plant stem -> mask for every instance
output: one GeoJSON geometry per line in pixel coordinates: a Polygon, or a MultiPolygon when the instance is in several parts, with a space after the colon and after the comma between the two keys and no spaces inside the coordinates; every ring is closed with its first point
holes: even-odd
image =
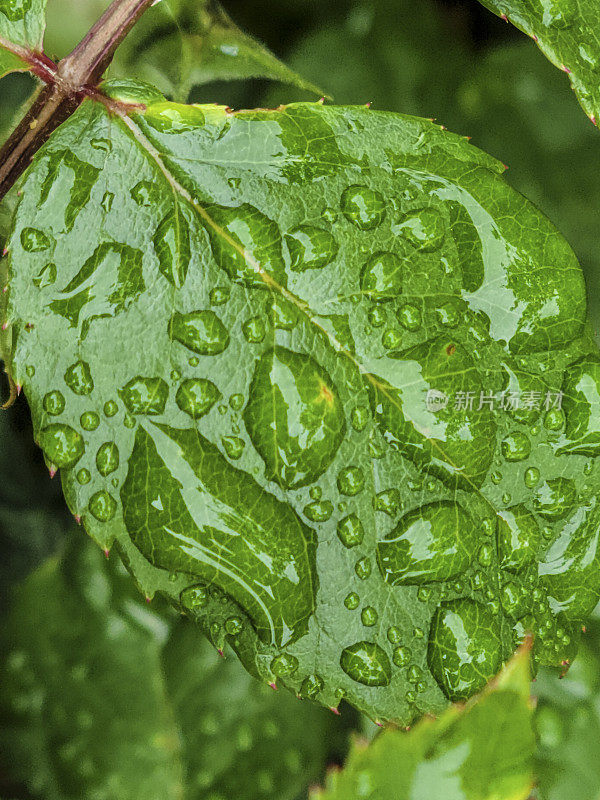
{"type": "Polygon", "coordinates": [[[0,150],[0,201],[28,166],[35,154],[55,129],[69,117],[86,97],[92,96],[119,45],[145,11],[153,4],[154,0],[114,0],[113,2],[73,51],[56,65],[42,54],[30,54],[29,62],[35,64],[38,59],[44,66],[43,70],[32,69],[47,85],[42,89],[31,107],[0,150]]]}

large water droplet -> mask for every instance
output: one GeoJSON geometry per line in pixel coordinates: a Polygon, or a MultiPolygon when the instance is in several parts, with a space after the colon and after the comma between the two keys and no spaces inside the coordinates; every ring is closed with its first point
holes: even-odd
{"type": "Polygon", "coordinates": [[[344,190],[341,199],[341,209],[345,217],[361,230],[371,230],[380,225],[385,216],[386,206],[383,196],[377,191],[366,186],[353,185],[344,190]]]}
{"type": "Polygon", "coordinates": [[[176,403],[180,409],[194,419],[198,419],[207,414],[217,402],[221,399],[222,395],[218,388],[212,381],[202,378],[185,379],[181,384],[176,395],[176,403]]]}
{"type": "Polygon", "coordinates": [[[78,432],[66,424],[54,423],[42,429],[40,436],[40,444],[50,462],[60,468],[71,468],[81,457],[85,450],[84,440],[78,432]]]}
{"type": "Polygon", "coordinates": [[[458,599],[441,604],[432,619],[428,649],[428,665],[438,684],[447,697],[453,701],[466,700],[482,688],[499,670],[502,658],[500,619],[481,604],[470,599],[458,599]]]}
{"type": "Polygon", "coordinates": [[[573,481],[567,478],[559,477],[544,482],[536,489],[534,497],[534,508],[537,513],[550,520],[560,519],[567,515],[577,501],[577,490],[573,481]]]}
{"type": "Polygon", "coordinates": [[[65,373],[64,378],[66,384],[75,394],[83,396],[88,395],[94,390],[94,382],[91,373],[90,367],[88,363],[80,360],[68,367],[65,373]]]}
{"type": "Polygon", "coordinates": [[[323,522],[328,520],[333,513],[334,508],[332,502],[328,500],[317,500],[305,506],[303,510],[308,519],[315,522],[323,522]]]}
{"type": "Polygon", "coordinates": [[[542,538],[541,530],[534,516],[528,511],[524,505],[520,504],[507,509],[503,509],[498,512],[498,529],[497,533],[498,553],[501,568],[516,572],[522,570],[535,560],[542,538]]]}
{"type": "Polygon", "coordinates": [[[129,381],[119,392],[122,399],[130,414],[138,414],[156,415],[164,413],[169,391],[167,383],[160,378],[138,376],[129,381]]]}
{"type": "Polygon", "coordinates": [[[393,253],[385,252],[373,254],[365,264],[361,273],[360,283],[362,292],[367,296],[376,301],[388,301],[401,295],[403,263],[401,259],[393,253]]]}
{"type": "Polygon", "coordinates": [[[504,458],[510,462],[522,461],[529,457],[531,450],[531,442],[524,432],[516,431],[505,437],[501,444],[501,451],[504,458]]]}
{"type": "Polygon", "coordinates": [[[249,399],[243,413],[243,418],[252,442],[264,461],[269,478],[288,488],[295,488],[312,483],[329,467],[337,452],[346,431],[345,419],[337,391],[329,375],[313,358],[280,347],[276,347],[263,355],[258,362],[251,383],[249,399]]]}
{"type": "Polygon", "coordinates": [[[51,238],[42,231],[38,229],[30,227],[26,227],[21,231],[20,238],[22,248],[27,252],[31,253],[43,251],[51,246],[51,238]]]}
{"type": "Polygon", "coordinates": [[[62,393],[57,389],[46,394],[43,399],[43,405],[44,409],[49,415],[56,416],[60,415],[64,411],[65,405],[65,399],[62,393]]]}
{"type": "Polygon", "coordinates": [[[118,447],[114,442],[104,442],[97,451],[96,460],[96,465],[98,470],[101,475],[106,476],[118,469],[120,459],[118,447]]]}
{"type": "Polygon", "coordinates": [[[336,256],[338,251],[338,245],[331,232],[309,225],[301,225],[288,233],[285,237],[291,259],[291,269],[298,272],[302,272],[307,269],[321,269],[328,265],[336,256]]]}
{"type": "Polygon", "coordinates": [[[200,310],[184,314],[177,312],[171,317],[168,328],[169,336],[178,341],[191,350],[201,355],[216,355],[222,353],[229,344],[230,338],[227,330],[217,315],[211,310],[200,310]]]}
{"type": "Polygon", "coordinates": [[[337,534],[342,544],[347,548],[351,548],[361,544],[364,538],[364,529],[359,517],[353,513],[339,520],[337,527],[337,534]]]}
{"type": "Polygon", "coordinates": [[[394,530],[377,544],[377,561],[384,580],[393,585],[428,583],[432,581],[443,581],[460,574],[466,570],[474,558],[477,550],[477,532],[472,518],[457,502],[439,501],[411,511],[402,518],[394,530]]]}
{"type": "Polygon", "coordinates": [[[567,441],[558,450],[558,454],[567,453],[592,456],[600,455],[600,362],[595,360],[581,359],[567,369],[562,388],[563,395],[562,408],[566,416],[566,425],[565,436],[567,441]]]}
{"type": "Polygon", "coordinates": [[[413,246],[424,252],[431,252],[440,248],[445,238],[445,225],[444,220],[440,212],[433,208],[425,208],[409,212],[398,225],[394,226],[394,233],[399,234],[413,246]]]}
{"type": "Polygon", "coordinates": [[[160,223],[153,238],[154,249],[159,262],[159,268],[161,272],[170,283],[177,287],[181,287],[185,281],[191,257],[190,229],[188,221],[180,205],[176,204],[165,216],[160,223]]]}
{"type": "Polygon", "coordinates": [[[280,231],[276,223],[251,205],[245,204],[235,208],[213,205],[207,206],[206,211],[213,223],[204,222],[209,238],[214,258],[221,268],[225,270],[232,280],[240,280],[248,285],[261,286],[269,285],[273,279],[279,286],[285,286],[287,281],[280,231]]]}
{"type": "Polygon", "coordinates": [[[363,490],[365,482],[364,474],[361,468],[356,466],[351,466],[341,470],[338,475],[337,482],[338,488],[341,494],[348,496],[354,496],[358,494],[363,490]]]}
{"type": "Polygon", "coordinates": [[[388,656],[380,646],[373,642],[361,641],[343,649],[339,664],[346,674],[355,681],[366,686],[388,686],[391,680],[391,666],[388,656]]]}

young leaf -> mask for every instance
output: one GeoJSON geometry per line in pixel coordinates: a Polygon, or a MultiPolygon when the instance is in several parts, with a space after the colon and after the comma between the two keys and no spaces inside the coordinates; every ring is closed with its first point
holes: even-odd
{"type": "MultiPolygon", "coordinates": [[[[285,65],[262,44],[239,29],[216,0],[161,0],[142,17],[131,33],[120,46],[111,67],[111,75],[117,77],[135,77],[150,81],[166,93],[185,100],[193,87],[210,81],[255,78],[265,78],[291,85],[318,95],[324,94],[321,90],[285,65]]],[[[53,0],[48,10],[48,31],[45,43],[51,52],[66,53],[95,20],[107,4],[105,0],[93,0],[81,11],[80,0],[53,0]],[[65,19],[73,19],[72,25],[65,25],[65,19]]]]}
{"type": "MultiPolygon", "coordinates": [[[[51,561],[31,576],[21,590],[3,635],[0,663],[0,742],[2,746],[2,787],[21,781],[36,795],[49,799],[73,797],[166,798],[193,800],[232,798],[291,800],[304,794],[309,783],[322,779],[327,757],[345,755],[349,715],[343,720],[308,702],[301,702],[287,693],[276,693],[247,674],[235,658],[220,658],[193,623],[153,612],[141,597],[131,597],[129,581],[113,557],[109,562],[93,544],[74,540],[62,562],[51,561]]],[[[231,617],[229,627],[232,631],[240,621],[231,617]]]]}
{"type": "Polygon", "coordinates": [[[9,247],[11,276],[4,338],[14,379],[26,388],[40,444],[52,469],[61,468],[67,503],[93,537],[107,548],[115,541],[145,593],[161,592],[198,619],[219,647],[228,637],[250,671],[335,707],[343,697],[372,716],[404,721],[475,693],[495,674],[528,629],[535,633],[537,662],[559,664],[576,651],[579,626],[597,602],[600,586],[598,563],[599,355],[585,326],[585,284],[573,253],[549,221],[503,182],[499,163],[427,121],[359,108],[327,108],[315,103],[234,114],[224,109],[166,103],[140,86],[126,89],[147,101],[147,111],[130,118],[109,116],[104,106],[88,102],[48,140],[26,179],[9,247]],[[224,623],[231,615],[242,615],[243,630],[231,636],[224,623]]]}
{"type": "Polygon", "coordinates": [[[568,74],[572,85],[583,108],[595,125],[600,118],[600,85],[598,79],[598,69],[600,65],[600,8],[595,0],[515,0],[480,0],[485,7],[506,19],[535,40],[542,51],[551,62],[568,74]]]}
{"type": "Polygon", "coordinates": [[[29,64],[27,56],[41,50],[44,28],[46,0],[0,0],[0,78],[9,72],[29,69],[29,64]]]}
{"type": "Polygon", "coordinates": [[[525,648],[516,655],[495,683],[489,686],[481,695],[465,707],[451,707],[439,719],[425,719],[409,732],[386,730],[368,746],[356,743],[343,771],[330,773],[326,790],[313,792],[310,800],[353,800],[360,797],[382,800],[429,800],[433,797],[448,800],[527,800],[533,784],[533,761],[535,740],[532,723],[532,708],[529,698],[529,651],[525,648]]]}

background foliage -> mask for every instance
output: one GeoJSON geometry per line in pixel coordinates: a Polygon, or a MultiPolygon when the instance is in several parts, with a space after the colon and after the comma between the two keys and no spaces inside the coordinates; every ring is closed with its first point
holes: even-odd
{"type": "MultiPolygon", "coordinates": [[[[530,42],[472,0],[421,0],[417,14],[412,0],[282,0],[274,6],[267,0],[230,0],[223,5],[242,29],[258,37],[285,62],[341,103],[371,103],[377,108],[435,117],[453,131],[472,136],[474,143],[510,166],[506,178],[550,217],[573,246],[586,272],[592,317],[596,333],[600,330],[600,260],[598,244],[598,217],[600,209],[598,133],[581,112],[567,81],[530,42]]],[[[0,418],[0,613],[7,614],[12,588],[50,555],[63,552],[83,535],[70,523],[57,482],[51,483],[39,452],[32,442],[27,408],[22,401],[0,418]]],[[[541,800],[563,800],[567,797],[597,799],[599,735],[597,662],[600,657],[600,629],[593,623],[587,646],[563,682],[543,673],[534,687],[541,699],[536,717],[541,800]]],[[[223,102],[237,108],[314,98],[307,90],[255,80],[205,83],[191,77],[183,89],[196,102],[223,102]]],[[[0,797],[29,799],[81,797],[79,780],[58,769],[54,778],[47,777],[57,765],[37,764],[47,782],[31,781],[31,772],[19,773],[13,759],[0,760],[0,797]]],[[[322,780],[323,764],[342,760],[348,728],[361,725],[348,710],[339,726],[316,719],[305,724],[322,740],[313,775],[301,774],[302,781],[322,780]]],[[[81,35],[82,18],[65,12],[68,0],[49,0],[50,26],[47,41],[50,54],[62,55],[81,35]]],[[[29,77],[13,74],[0,83],[0,131],[8,132],[14,111],[30,92],[29,77]]],[[[162,642],[156,631],[139,635],[165,685],[169,682],[162,642]]],[[[163,725],[179,740],[175,745],[163,744],[173,757],[184,761],[185,735],[172,729],[174,721],[161,717],[163,725]]],[[[16,743],[27,753],[39,746],[38,731],[31,721],[16,743]]],[[[247,796],[257,798],[284,797],[283,790],[266,779],[247,796]]],[[[183,796],[183,766],[170,764],[170,779],[179,784],[172,796],[183,796]]],[[[52,716],[55,737],[66,736],[62,721],[52,716]]],[[[155,687],[158,707],[169,688],[155,687]]],[[[74,615],[86,613],[83,603],[75,604],[74,615]]],[[[89,4],[99,10],[108,3],[98,0],[89,4]]],[[[173,77],[167,75],[161,88],[167,89],[173,77]]],[[[243,770],[239,752],[233,761],[243,770]]],[[[189,665],[187,675],[193,678],[195,666],[189,665]]],[[[10,715],[4,708],[3,726],[10,715]]],[[[112,797],[98,792],[90,797],[112,797]]]]}

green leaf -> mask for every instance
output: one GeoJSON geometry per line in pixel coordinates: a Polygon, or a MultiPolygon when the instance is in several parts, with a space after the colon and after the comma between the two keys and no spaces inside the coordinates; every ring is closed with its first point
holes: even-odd
{"type": "Polygon", "coordinates": [[[576,651],[580,625],[597,602],[600,586],[598,541],[599,355],[585,326],[585,287],[579,266],[565,241],[542,215],[503,182],[499,163],[427,121],[385,113],[308,104],[234,114],[225,109],[151,101],[145,114],[117,120],[87,101],[41,150],[25,183],[9,248],[11,273],[5,337],[14,378],[25,386],[40,443],[51,466],[61,468],[67,503],[93,537],[106,548],[115,541],[145,593],[161,592],[199,621],[219,647],[228,638],[250,671],[335,707],[343,696],[375,718],[407,721],[480,690],[530,628],[536,635],[535,660],[558,665],[576,651]],[[242,631],[232,636],[224,624],[232,614],[244,617],[242,631]]]}
{"type": "MultiPolygon", "coordinates": [[[[109,73],[115,77],[135,77],[152,82],[167,94],[185,100],[193,87],[212,81],[255,78],[265,78],[291,85],[318,95],[324,94],[320,89],[286,66],[262,44],[239,29],[216,0],[163,0],[148,10],[118,49],[109,73]]],[[[104,0],[91,0],[82,11],[80,0],[53,0],[48,11],[48,32],[46,36],[46,45],[50,52],[66,53],[94,22],[108,3],[104,0]],[[65,20],[74,20],[65,26],[65,20]]]]}
{"type": "Polygon", "coordinates": [[[481,0],[483,5],[495,13],[509,20],[517,27],[535,40],[542,51],[551,62],[568,74],[573,88],[585,112],[596,125],[600,117],[600,83],[598,79],[598,70],[600,66],[600,8],[595,0],[481,0]]]}
{"type": "Polygon", "coordinates": [[[29,69],[27,54],[41,50],[45,23],[46,0],[0,0],[0,78],[9,72],[29,69]]]}
{"type": "Polygon", "coordinates": [[[538,742],[538,762],[536,770],[539,776],[538,800],[562,800],[569,797],[576,797],[580,800],[597,800],[600,781],[600,715],[599,711],[600,681],[600,625],[596,614],[582,642],[580,653],[565,677],[560,679],[548,670],[542,670],[534,687],[538,702],[535,719],[538,742]]]}
{"type": "MultiPolygon", "coordinates": [[[[292,800],[305,792],[309,783],[322,779],[326,758],[345,755],[349,715],[343,720],[314,705],[272,690],[248,675],[234,657],[221,658],[193,623],[159,612],[129,591],[131,584],[117,558],[107,561],[100,551],[79,534],[60,563],[53,559],[31,576],[21,589],[2,636],[0,667],[0,740],[3,757],[3,786],[21,781],[37,796],[50,800],[75,797],[166,798],[197,800],[232,798],[292,800]]],[[[228,627],[234,631],[240,619],[231,617],[228,627]]]]}
{"type": "Polygon", "coordinates": [[[532,709],[529,697],[529,651],[525,649],[514,657],[498,680],[467,706],[449,708],[439,719],[425,719],[409,732],[390,730],[383,732],[368,746],[356,743],[344,769],[330,775],[326,789],[310,794],[313,800],[353,800],[357,798],[376,798],[380,800],[428,800],[433,797],[448,800],[526,800],[533,785],[533,760],[535,740],[532,723],[532,709]]]}
{"type": "Polygon", "coordinates": [[[179,800],[182,796],[182,775],[177,731],[161,678],[159,636],[149,632],[145,626],[165,631],[165,625],[127,597],[127,592],[101,564],[102,556],[96,547],[74,548],[64,563],[49,561],[25,581],[3,628],[0,673],[0,705],[2,709],[0,735],[6,776],[48,800],[67,798],[111,796],[126,800],[143,796],[149,800],[179,800]]]}

